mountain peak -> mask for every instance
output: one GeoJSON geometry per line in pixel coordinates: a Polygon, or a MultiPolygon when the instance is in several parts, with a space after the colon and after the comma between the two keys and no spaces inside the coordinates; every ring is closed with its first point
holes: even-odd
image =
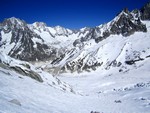
{"type": "Polygon", "coordinates": [[[63,27],[58,25],[53,28],[55,29],[66,29],[63,27]]]}
{"type": "Polygon", "coordinates": [[[72,30],[65,28],[61,26],[58,25],[53,28],[56,30],[56,34],[59,35],[67,35],[68,33],[72,33],[72,30]]]}
{"type": "Polygon", "coordinates": [[[107,24],[107,28],[110,32],[112,34],[122,34],[124,36],[128,36],[132,34],[137,31],[147,32],[145,31],[147,31],[146,27],[141,21],[139,17],[135,18],[133,12],[131,12],[126,8],[122,10],[112,21],[107,24]]]}
{"type": "Polygon", "coordinates": [[[150,2],[149,2],[140,9],[141,13],[141,19],[144,20],[150,20],[150,2]]]}
{"type": "Polygon", "coordinates": [[[131,15],[128,9],[126,8],[124,8],[121,12],[117,14],[117,16],[111,21],[115,22],[118,21],[122,18],[128,18],[130,15],[131,17],[131,15]]]}
{"type": "Polygon", "coordinates": [[[46,23],[42,22],[35,22],[34,21],[33,26],[37,27],[41,27],[42,28],[47,26],[46,23]]]}
{"type": "Polygon", "coordinates": [[[8,21],[12,23],[14,26],[14,24],[19,25],[24,25],[25,22],[24,21],[19,19],[20,18],[12,17],[10,18],[8,18],[3,21],[7,22],[8,22],[8,21]]]}
{"type": "Polygon", "coordinates": [[[145,5],[146,7],[150,7],[150,1],[146,4],[145,5]]]}
{"type": "Polygon", "coordinates": [[[19,21],[20,19],[15,17],[11,17],[6,19],[9,20],[13,22],[15,21],[19,21]]]}
{"type": "Polygon", "coordinates": [[[129,14],[130,13],[128,9],[129,8],[124,8],[122,12],[129,14]]]}
{"type": "Polygon", "coordinates": [[[0,25],[3,29],[4,26],[8,31],[9,28],[14,29],[21,29],[19,28],[24,29],[25,28],[27,24],[26,23],[24,20],[20,20],[19,18],[12,17],[10,18],[6,18],[0,25]]]}

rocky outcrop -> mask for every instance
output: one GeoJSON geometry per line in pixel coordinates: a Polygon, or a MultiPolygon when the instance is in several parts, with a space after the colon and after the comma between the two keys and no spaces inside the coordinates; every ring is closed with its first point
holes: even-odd
{"type": "Polygon", "coordinates": [[[54,52],[55,55],[55,49],[54,49],[49,46],[45,44],[44,43],[43,39],[38,35],[34,32],[29,29],[25,21],[12,17],[13,18],[6,19],[1,25],[2,31],[7,34],[11,32],[11,38],[10,42],[2,42],[1,46],[3,46],[7,43],[11,44],[15,43],[15,44],[11,50],[9,51],[8,55],[14,58],[27,61],[31,61],[42,60],[47,59],[51,57],[54,52]]]}
{"type": "MultiPolygon", "coordinates": [[[[40,82],[43,82],[42,78],[41,77],[39,74],[31,70],[30,67],[28,67],[28,69],[24,69],[19,66],[11,66],[8,64],[3,62],[0,62],[0,67],[8,70],[12,70],[24,76],[32,77],[31,78],[36,80],[40,82]]],[[[25,64],[22,64],[22,66],[25,65],[25,64]]],[[[27,64],[26,64],[27,65],[27,64]]],[[[28,66],[29,66],[29,65],[28,66]]]]}
{"type": "Polygon", "coordinates": [[[150,2],[148,3],[143,7],[140,9],[141,13],[141,19],[144,20],[150,20],[150,2]]]}
{"type": "Polygon", "coordinates": [[[111,35],[113,34],[114,35],[120,35],[120,34],[124,36],[129,36],[135,33],[136,32],[147,32],[147,28],[146,27],[141,21],[140,17],[139,10],[135,10],[131,12],[126,8],[122,11],[116,16],[113,20],[106,24],[102,25],[98,27],[92,28],[90,29],[88,34],[84,37],[81,40],[80,38],[80,42],[82,42],[87,41],[91,39],[95,39],[95,40],[97,43],[105,39],[111,35]]]}
{"type": "Polygon", "coordinates": [[[24,76],[26,76],[31,77],[31,78],[36,80],[40,82],[44,82],[43,81],[40,75],[37,73],[31,70],[25,70],[20,67],[16,66],[12,66],[9,68],[24,76]]]}
{"type": "Polygon", "coordinates": [[[8,70],[12,70],[24,76],[26,76],[31,77],[31,78],[36,80],[40,82],[44,82],[43,81],[40,75],[37,73],[29,69],[28,70],[24,69],[20,68],[22,67],[16,66],[9,66],[9,64],[1,63],[0,62],[0,67],[8,70]]]}
{"type": "Polygon", "coordinates": [[[147,29],[145,25],[141,22],[140,18],[137,18],[137,19],[133,17],[133,15],[126,9],[124,9],[114,20],[110,25],[111,26],[110,31],[111,34],[122,34],[124,36],[129,36],[136,32],[147,32],[147,29]]]}
{"type": "Polygon", "coordinates": [[[1,32],[1,28],[0,31],[0,48],[2,44],[1,43],[2,37],[1,32]]]}

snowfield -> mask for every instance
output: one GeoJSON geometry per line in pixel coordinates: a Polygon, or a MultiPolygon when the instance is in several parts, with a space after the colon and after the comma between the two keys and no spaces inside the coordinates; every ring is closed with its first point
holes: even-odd
{"type": "Polygon", "coordinates": [[[76,74],[77,73],[71,74],[67,73],[62,75],[63,76],[58,77],[59,79],[66,82],[71,85],[76,93],[69,92],[67,91],[63,91],[58,88],[52,87],[47,84],[38,82],[28,77],[19,74],[11,70],[7,70],[0,67],[0,97],[0,113],[89,113],[92,111],[96,111],[102,113],[149,113],[150,109],[150,71],[149,69],[150,65],[150,61],[148,58],[146,61],[137,63],[137,68],[134,68],[127,72],[118,72],[118,69],[103,70],[99,69],[97,71],[88,73],[76,74]]]}

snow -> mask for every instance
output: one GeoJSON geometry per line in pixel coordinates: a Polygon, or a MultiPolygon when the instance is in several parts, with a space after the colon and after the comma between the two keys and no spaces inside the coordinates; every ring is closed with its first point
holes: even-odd
{"type": "Polygon", "coordinates": [[[139,53],[140,58],[146,58],[146,56],[150,55],[150,48],[149,44],[150,42],[149,25],[150,27],[149,22],[146,22],[147,27],[148,29],[148,33],[139,32],[133,33],[135,34],[127,37],[123,37],[122,35],[112,35],[99,43],[98,44],[94,42],[94,40],[87,41],[84,46],[84,49],[76,59],[74,59],[74,61],[78,61],[77,60],[85,57],[86,55],[87,59],[84,59],[86,64],[87,63],[89,59],[90,62],[90,59],[96,59],[96,61],[101,62],[103,62],[103,66],[101,66],[105,68],[109,63],[110,63],[115,60],[118,62],[124,63],[126,61],[135,59],[133,60],[135,60],[139,53]]]}
{"type": "MultiPolygon", "coordinates": [[[[121,35],[112,35],[106,39],[98,43],[98,44],[92,39],[84,43],[84,47],[81,49],[77,47],[73,47],[72,43],[83,36],[89,32],[87,30],[84,34],[75,33],[71,34],[73,32],[68,29],[64,29],[58,25],[55,29],[53,28],[44,26],[39,29],[34,29],[31,24],[30,29],[34,30],[37,34],[41,36],[44,42],[41,39],[35,38],[32,39],[36,48],[36,42],[43,43],[45,42],[49,43],[53,43],[56,47],[63,47],[68,49],[63,60],[54,66],[57,66],[53,68],[55,68],[64,66],[67,62],[72,61],[78,61],[78,59],[85,57],[83,62],[84,64],[97,61],[103,62],[102,66],[95,71],[79,73],[64,73],[57,77],[56,77],[35,67],[31,64],[27,62],[16,60],[6,55],[14,45],[9,45],[11,37],[11,32],[7,33],[1,32],[2,36],[2,42],[7,42],[7,44],[0,49],[4,49],[4,53],[0,52],[0,109],[0,113],[89,113],[92,111],[96,111],[102,113],[149,113],[150,111],[150,58],[146,56],[150,55],[150,22],[144,21],[148,29],[148,33],[138,32],[128,37],[124,37],[121,35]],[[20,74],[9,68],[11,67],[15,67],[16,65],[25,71],[29,71],[30,70],[39,74],[43,81],[42,83],[39,82],[29,77],[20,74]],[[109,69],[105,69],[108,65],[115,60],[123,63],[121,67],[110,67],[109,69]],[[145,60],[139,61],[132,65],[125,64],[125,61],[130,60],[135,60],[138,55],[145,60]],[[67,36],[62,36],[64,35],[59,36],[59,33],[62,34],[65,32],[71,33],[67,36]],[[9,64],[8,68],[4,68],[1,64],[9,64]],[[29,65],[30,69],[24,66],[25,65],[29,65]],[[120,68],[124,71],[119,72],[120,68]],[[55,45],[56,41],[59,43],[55,45]],[[48,31],[43,30],[46,28],[48,31]]],[[[104,27],[100,26],[101,32],[96,34],[101,36],[103,32],[107,29],[109,29],[110,23],[104,25],[104,27]]],[[[45,67],[49,66],[49,61],[45,62],[36,62],[38,65],[42,66],[43,63],[45,67]]],[[[80,30],[84,32],[85,28],[80,30]]],[[[115,22],[116,20],[119,18],[115,18],[115,22]]]]}
{"type": "MultiPolygon", "coordinates": [[[[55,78],[50,74],[41,70],[37,70],[34,66],[26,62],[15,60],[2,53],[1,52],[0,57],[1,61],[12,66],[18,66],[25,70],[28,69],[21,64],[26,63],[31,66],[32,70],[40,74],[44,82],[40,83],[28,77],[19,74],[11,70],[0,68],[0,112],[5,113],[41,113],[89,113],[92,111],[107,113],[149,113],[150,109],[150,68],[150,59],[145,57],[150,54],[149,43],[149,30],[148,28],[148,33],[138,32],[128,37],[124,37],[120,35],[112,35],[98,44],[93,40],[87,42],[82,50],[71,51],[66,54],[65,58],[57,65],[61,65],[60,66],[69,61],[72,60],[76,61],[77,59],[82,58],[88,54],[90,56],[95,56],[99,60],[104,62],[103,66],[97,69],[96,71],[79,73],[65,73],[55,78]],[[142,61],[138,61],[135,65],[131,66],[124,65],[127,69],[121,67],[112,67],[108,70],[104,69],[108,61],[112,61],[116,59],[119,62],[125,62],[126,58],[135,59],[133,54],[134,50],[140,52],[140,57],[145,59],[142,61]],[[125,71],[119,72],[118,70],[121,68],[125,71]],[[75,55],[72,58],[68,59],[71,55],[75,55]],[[74,92],[73,94],[71,91],[71,87],[74,92]],[[15,103],[10,101],[15,100],[15,103]],[[145,50],[145,52],[141,51],[145,50]],[[58,81],[62,81],[59,83],[58,81]]],[[[147,27],[149,28],[150,23],[147,22],[147,27]]],[[[88,61],[88,57],[84,62],[88,61]]]]}
{"type": "Polygon", "coordinates": [[[3,37],[1,41],[3,46],[0,48],[1,51],[4,51],[7,55],[15,45],[15,43],[11,43],[11,38],[10,38],[12,34],[11,34],[11,32],[8,33],[4,33],[3,31],[1,31],[1,35],[3,37]],[[3,43],[5,43],[5,45],[3,45],[3,43]],[[11,44],[10,43],[11,43],[11,44]]]}
{"type": "Polygon", "coordinates": [[[140,67],[141,68],[131,70],[129,73],[120,73],[114,74],[113,70],[102,72],[99,70],[89,73],[84,73],[77,75],[73,76],[73,74],[64,74],[58,78],[69,83],[74,89],[79,94],[75,94],[67,92],[63,92],[59,90],[49,86],[50,85],[40,83],[33,80],[28,77],[23,76],[11,71],[0,68],[0,88],[1,86],[0,95],[0,112],[5,113],[23,113],[21,112],[28,113],[42,113],[40,112],[49,113],[89,113],[92,111],[96,111],[106,113],[149,113],[150,107],[149,102],[150,104],[150,85],[143,87],[131,87],[139,83],[145,83],[145,84],[149,83],[150,74],[149,67],[150,62],[149,60],[145,62],[144,66],[140,67]],[[21,106],[10,102],[13,98],[20,102],[21,106]],[[116,90],[119,89],[123,89],[127,87],[132,90],[116,90]]]}
{"type": "Polygon", "coordinates": [[[43,43],[42,40],[34,37],[33,36],[32,40],[36,46],[36,42],[41,43],[43,43]]]}
{"type": "Polygon", "coordinates": [[[84,32],[87,28],[88,27],[84,27],[79,30],[82,32],[84,32]]]}
{"type": "Polygon", "coordinates": [[[44,82],[45,83],[53,87],[61,90],[70,91],[72,90],[73,91],[69,85],[65,83],[60,81],[58,78],[54,77],[50,74],[39,69],[37,69],[32,65],[27,62],[17,60],[10,57],[3,53],[0,53],[0,58],[1,62],[5,64],[9,64],[8,68],[9,67],[19,67],[26,72],[27,71],[31,72],[29,71],[31,71],[36,73],[40,75],[40,76],[44,82]]]}
{"type": "Polygon", "coordinates": [[[54,29],[56,30],[56,34],[60,35],[63,34],[67,34],[67,33],[66,29],[60,26],[55,26],[54,29]]]}
{"type": "MultiPolygon", "coordinates": [[[[149,41],[150,33],[149,35],[150,29],[150,22],[146,21],[142,22],[145,23],[148,29],[148,32],[146,33],[141,32],[137,32],[132,35],[127,37],[123,37],[122,35],[112,35],[102,41],[97,44],[94,39],[88,40],[90,41],[83,42],[83,47],[79,48],[79,50],[77,50],[77,47],[73,47],[72,42],[73,44],[74,40],[80,38],[75,36],[79,35],[73,34],[68,37],[59,36],[57,37],[56,35],[55,39],[60,40],[60,42],[61,43],[57,44],[62,46],[58,46],[64,48],[65,52],[66,52],[67,49],[67,53],[65,53],[65,57],[59,62],[60,63],[54,66],[56,67],[62,67],[67,63],[73,63],[71,62],[79,63],[77,62],[81,59],[83,59],[83,65],[81,68],[81,72],[82,70],[82,69],[85,64],[92,65],[97,62],[101,64],[102,62],[102,64],[101,68],[105,69],[106,68],[110,68],[109,65],[114,61],[118,62],[117,63],[121,62],[122,63],[122,67],[119,68],[122,70],[122,68],[131,68],[124,63],[127,61],[133,60],[137,60],[140,58],[144,59],[148,56],[150,55],[150,45],[149,47],[150,39],[149,41]],[[68,53],[72,50],[74,50],[74,53],[70,54],[68,53]],[[70,37],[73,36],[75,37],[70,37]]],[[[42,63],[36,63],[37,68],[42,66],[44,69],[48,70],[48,68],[51,68],[55,65],[51,65],[51,64],[47,62],[48,63],[43,62],[43,66],[42,63]]],[[[127,70],[129,69],[124,69],[124,71],[127,70]]]]}
{"type": "MultiPolygon", "coordinates": [[[[64,28],[60,26],[51,27],[47,27],[45,23],[40,22],[36,22],[32,24],[28,24],[28,26],[31,30],[37,34],[43,39],[45,44],[58,48],[64,48],[68,46],[72,45],[73,42],[77,39],[81,37],[81,36],[77,36],[79,35],[75,33],[74,34],[72,30],[65,28],[64,28]]],[[[38,41],[39,43],[38,39],[33,39],[34,43],[38,41]]],[[[83,36],[84,35],[86,34],[81,35],[83,36]]],[[[36,45],[35,46],[36,48],[36,45]]]]}
{"type": "Polygon", "coordinates": [[[22,25],[23,24],[20,19],[13,17],[9,18],[9,20],[14,24],[19,23],[17,24],[22,25]]]}
{"type": "Polygon", "coordinates": [[[57,32],[53,29],[55,28],[49,27],[48,28],[49,30],[52,35],[55,35],[56,33],[57,32]]]}
{"type": "Polygon", "coordinates": [[[34,22],[32,25],[37,28],[42,28],[46,27],[46,24],[43,22],[34,22]]]}

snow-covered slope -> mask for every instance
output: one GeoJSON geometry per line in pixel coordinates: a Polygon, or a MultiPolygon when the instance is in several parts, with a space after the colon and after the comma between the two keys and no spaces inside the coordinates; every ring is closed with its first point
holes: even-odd
{"type": "Polygon", "coordinates": [[[86,36],[76,40],[73,43],[74,46],[69,46],[64,53],[62,57],[57,57],[53,62],[49,62],[41,64],[36,63],[39,67],[43,66],[43,69],[47,70],[47,71],[56,73],[63,72],[78,72],[96,70],[96,68],[100,67],[104,69],[108,69],[112,67],[120,67],[120,71],[124,70],[123,68],[127,68],[126,70],[128,70],[129,65],[135,64],[136,61],[142,60],[146,59],[149,55],[150,53],[149,48],[149,42],[150,32],[149,34],[150,29],[150,25],[149,21],[142,21],[137,18],[135,18],[133,13],[131,13],[126,9],[125,9],[111,21],[104,25],[99,26],[94,29],[88,29],[88,32],[86,36]],[[51,68],[56,67],[53,69],[51,68]]]}
{"type": "Polygon", "coordinates": [[[81,93],[74,94],[67,92],[65,93],[60,90],[58,90],[45,83],[36,82],[28,77],[23,76],[13,71],[4,69],[0,67],[0,112],[3,113],[44,113],[91,113],[91,111],[96,111],[99,113],[149,113],[150,109],[150,80],[149,82],[150,74],[149,68],[150,66],[150,60],[146,59],[144,62],[138,62],[139,68],[133,69],[126,73],[122,72],[120,73],[116,70],[98,70],[94,72],[88,73],[83,73],[78,75],[76,74],[63,74],[59,79],[67,82],[73,86],[74,90],[81,93]]]}
{"type": "Polygon", "coordinates": [[[63,91],[68,91],[74,93],[75,93],[71,87],[67,84],[61,81],[56,77],[54,77],[50,74],[39,69],[37,69],[32,65],[27,62],[16,60],[12,58],[1,52],[0,55],[0,63],[1,73],[3,73],[7,75],[15,76],[21,78],[19,79],[23,78],[27,78],[22,76],[26,76],[29,77],[33,79],[32,81],[36,80],[40,84],[44,84],[50,86],[48,87],[53,87],[59,89],[63,91]]]}
{"type": "Polygon", "coordinates": [[[132,60],[136,62],[135,60],[143,60],[147,58],[150,54],[150,47],[149,45],[150,41],[149,36],[150,38],[150,21],[149,23],[148,21],[144,23],[147,25],[148,31],[147,33],[139,32],[133,33],[135,34],[127,37],[125,37],[121,35],[112,35],[108,37],[108,38],[98,43],[98,44],[94,42],[94,40],[87,41],[84,49],[77,58],[68,63],[68,65],[72,65],[73,70],[78,68],[79,67],[73,67],[80,65],[79,68],[79,69],[87,68],[91,66],[95,66],[93,68],[97,66],[98,64],[98,66],[102,65],[103,67],[118,66],[128,65],[127,61],[132,61],[132,60]]]}

